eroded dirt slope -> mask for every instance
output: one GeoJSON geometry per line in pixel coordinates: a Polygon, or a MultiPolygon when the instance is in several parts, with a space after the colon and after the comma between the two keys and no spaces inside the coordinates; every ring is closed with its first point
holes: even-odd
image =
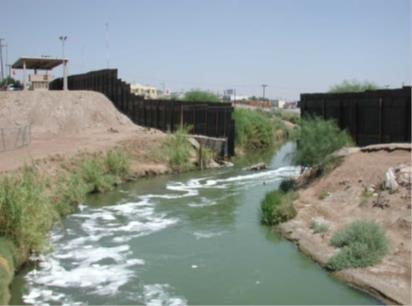
{"type": "Polygon", "coordinates": [[[323,266],[337,250],[329,245],[329,241],[334,232],[343,226],[356,220],[373,220],[384,227],[390,243],[390,252],[381,263],[373,267],[358,269],[350,269],[335,273],[337,277],[342,279],[350,284],[368,292],[388,303],[411,304],[411,195],[410,184],[401,186],[398,191],[391,193],[387,190],[381,191],[380,186],[384,180],[385,174],[388,168],[403,165],[407,167],[411,165],[411,151],[399,150],[389,152],[382,150],[375,152],[366,153],[360,152],[351,154],[345,158],[341,165],[328,174],[314,182],[308,187],[299,191],[299,198],[295,203],[298,213],[296,218],[279,226],[282,233],[297,244],[301,250],[311,256],[323,266]],[[312,220],[321,220],[329,224],[329,230],[324,234],[314,234],[310,227],[312,220]]]}

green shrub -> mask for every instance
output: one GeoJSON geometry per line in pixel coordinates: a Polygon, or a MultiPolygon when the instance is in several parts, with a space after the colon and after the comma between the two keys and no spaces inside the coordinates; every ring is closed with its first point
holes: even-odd
{"type": "Polygon", "coordinates": [[[268,225],[276,225],[280,223],[284,222],[295,217],[296,215],[296,211],[293,205],[294,193],[285,193],[278,191],[273,191],[266,194],[265,197],[261,203],[261,223],[268,225]]]}
{"type": "Polygon", "coordinates": [[[330,120],[324,120],[316,117],[314,118],[305,118],[300,121],[299,127],[295,135],[298,143],[294,158],[295,162],[300,165],[312,167],[317,166],[323,168],[329,163],[333,161],[333,157],[330,154],[345,146],[352,144],[351,138],[346,131],[341,131],[334,121],[330,120]]]}
{"type": "Polygon", "coordinates": [[[279,190],[285,193],[291,191],[295,190],[296,188],[296,181],[293,179],[286,179],[281,182],[279,186],[279,190]]]}
{"type": "Polygon", "coordinates": [[[367,82],[369,81],[362,82],[355,80],[344,80],[344,81],[331,87],[329,91],[331,93],[336,93],[357,92],[362,92],[368,90],[375,90],[380,89],[380,86],[379,86],[373,82],[367,82]]]}
{"type": "Polygon", "coordinates": [[[10,297],[9,287],[13,277],[15,270],[15,265],[16,267],[15,260],[16,252],[14,244],[10,241],[4,237],[0,237],[0,305],[7,305],[9,301],[10,297]]]}
{"type": "Polygon", "coordinates": [[[294,124],[298,124],[300,119],[300,114],[292,111],[278,110],[274,112],[275,116],[285,121],[288,121],[294,124]]]}
{"type": "Polygon", "coordinates": [[[55,207],[58,213],[62,216],[66,215],[74,211],[77,205],[81,203],[85,200],[86,195],[89,190],[87,185],[80,175],[79,173],[73,172],[66,175],[62,175],[59,179],[55,192],[55,196],[53,198],[55,207]]]}
{"type": "Polygon", "coordinates": [[[323,190],[324,191],[321,191],[318,197],[320,200],[323,200],[329,196],[331,194],[327,191],[323,190]]]}
{"type": "Polygon", "coordinates": [[[46,185],[46,181],[40,178],[34,170],[26,167],[20,175],[9,176],[3,177],[0,181],[0,235],[10,239],[20,248],[24,250],[40,251],[44,245],[44,237],[57,217],[57,215],[45,191],[46,185]]]}
{"type": "Polygon", "coordinates": [[[327,263],[327,268],[331,270],[340,270],[348,268],[355,268],[371,266],[380,262],[383,257],[388,253],[388,243],[383,229],[377,224],[373,222],[356,221],[337,231],[331,239],[330,244],[341,249],[339,252],[330,258],[327,263]]]}
{"type": "Polygon", "coordinates": [[[190,166],[189,158],[190,158],[192,150],[191,145],[188,140],[188,132],[191,127],[183,127],[185,128],[180,128],[170,135],[170,137],[165,143],[163,147],[163,153],[167,158],[169,165],[173,170],[178,171],[182,171],[187,170],[190,166]]]}
{"type": "Polygon", "coordinates": [[[89,159],[82,162],[80,166],[80,170],[81,176],[84,181],[88,187],[88,192],[103,192],[111,190],[113,186],[114,181],[114,177],[110,175],[105,173],[105,170],[103,165],[99,160],[95,159],[89,159]]]}
{"type": "Polygon", "coordinates": [[[312,221],[310,225],[310,227],[313,231],[315,234],[320,233],[324,233],[328,231],[329,227],[329,225],[325,223],[316,221],[312,221]]]}
{"type": "Polygon", "coordinates": [[[269,118],[259,112],[250,110],[242,109],[237,108],[233,113],[233,118],[235,122],[235,136],[236,144],[244,149],[244,150],[249,151],[259,150],[271,148],[273,145],[273,129],[272,124],[269,118]]]}
{"type": "Polygon", "coordinates": [[[201,147],[201,148],[198,153],[199,165],[201,169],[208,166],[215,157],[215,152],[209,148],[201,147]]]}
{"type": "Polygon", "coordinates": [[[194,90],[192,90],[188,92],[186,92],[183,98],[183,101],[196,102],[220,102],[220,98],[215,94],[211,92],[198,89],[194,90]]]}
{"type": "Polygon", "coordinates": [[[106,153],[105,159],[104,161],[108,172],[111,174],[121,178],[127,176],[129,172],[130,166],[130,159],[128,155],[122,151],[118,150],[111,150],[106,153]]]}

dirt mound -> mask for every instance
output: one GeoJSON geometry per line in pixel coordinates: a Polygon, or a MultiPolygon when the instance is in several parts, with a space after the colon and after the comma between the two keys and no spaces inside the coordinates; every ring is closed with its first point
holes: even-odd
{"type": "Polygon", "coordinates": [[[347,155],[341,165],[321,178],[311,183],[307,188],[299,190],[299,198],[294,204],[298,211],[296,218],[280,226],[281,232],[322,265],[326,265],[327,260],[337,251],[328,243],[335,231],[354,221],[361,220],[373,221],[379,224],[384,228],[389,241],[390,253],[378,264],[371,267],[345,270],[335,273],[334,275],[388,303],[410,304],[411,300],[411,193],[409,182],[410,151],[406,150],[407,146],[388,152],[386,147],[396,147],[396,144],[380,145],[380,151],[371,151],[371,153],[357,152],[347,155]],[[396,191],[391,191],[384,188],[385,174],[390,168],[394,169],[395,177],[398,181],[400,186],[396,191]],[[321,220],[329,226],[327,232],[320,234],[315,234],[311,228],[312,221],[321,220]]]}
{"type": "Polygon", "coordinates": [[[89,129],[116,129],[122,127],[137,127],[124,115],[119,112],[114,106],[111,101],[102,94],[97,92],[87,91],[28,91],[24,92],[0,92],[0,127],[8,128],[19,126],[31,125],[33,136],[50,136],[74,134],[89,129]]]}

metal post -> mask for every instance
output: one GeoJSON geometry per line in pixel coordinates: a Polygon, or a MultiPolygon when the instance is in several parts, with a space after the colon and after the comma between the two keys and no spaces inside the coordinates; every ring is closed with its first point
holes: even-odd
{"type": "Polygon", "coordinates": [[[67,67],[67,60],[63,59],[63,90],[66,91],[68,90],[68,84],[67,67]]]}
{"type": "Polygon", "coordinates": [[[0,66],[1,74],[1,78],[0,80],[3,80],[4,78],[4,74],[3,59],[3,55],[2,50],[3,46],[2,41],[5,40],[0,38],[0,66]]]}
{"type": "Polygon", "coordinates": [[[265,99],[265,88],[269,86],[266,84],[262,84],[261,87],[262,85],[263,93],[263,99],[265,99]]]}

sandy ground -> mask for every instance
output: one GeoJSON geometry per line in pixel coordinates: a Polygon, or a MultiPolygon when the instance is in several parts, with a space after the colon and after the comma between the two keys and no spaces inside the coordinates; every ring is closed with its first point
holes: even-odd
{"type": "Polygon", "coordinates": [[[30,124],[32,128],[31,144],[25,147],[0,153],[0,173],[12,171],[25,165],[40,164],[51,166],[76,156],[78,154],[100,152],[116,147],[126,148],[132,156],[132,171],[137,175],[164,173],[168,171],[168,167],[152,154],[167,136],[158,130],[144,128],[134,124],[125,116],[119,112],[105,96],[97,92],[79,91],[64,92],[60,91],[47,91],[29,92],[0,92],[0,128],[11,128],[30,124]]]}
{"type": "Polygon", "coordinates": [[[390,244],[390,252],[379,265],[367,268],[344,270],[333,274],[338,278],[375,296],[387,303],[411,304],[411,194],[410,187],[402,187],[396,192],[391,194],[387,191],[383,191],[380,196],[386,200],[389,206],[382,208],[374,206],[377,200],[378,187],[384,180],[384,175],[388,168],[401,164],[411,165],[411,152],[398,150],[392,152],[380,151],[368,153],[354,153],[346,157],[341,165],[328,174],[312,183],[306,188],[299,191],[299,198],[295,203],[298,213],[296,218],[279,226],[283,235],[297,244],[300,249],[322,265],[338,250],[329,245],[329,241],[334,232],[343,226],[356,220],[373,220],[384,227],[390,244]],[[314,234],[310,227],[312,220],[321,218],[329,224],[329,231],[324,234],[314,234]],[[376,194],[365,198],[364,190],[372,185],[376,187],[376,194]],[[320,194],[330,193],[325,198],[321,199],[320,194]]]}

